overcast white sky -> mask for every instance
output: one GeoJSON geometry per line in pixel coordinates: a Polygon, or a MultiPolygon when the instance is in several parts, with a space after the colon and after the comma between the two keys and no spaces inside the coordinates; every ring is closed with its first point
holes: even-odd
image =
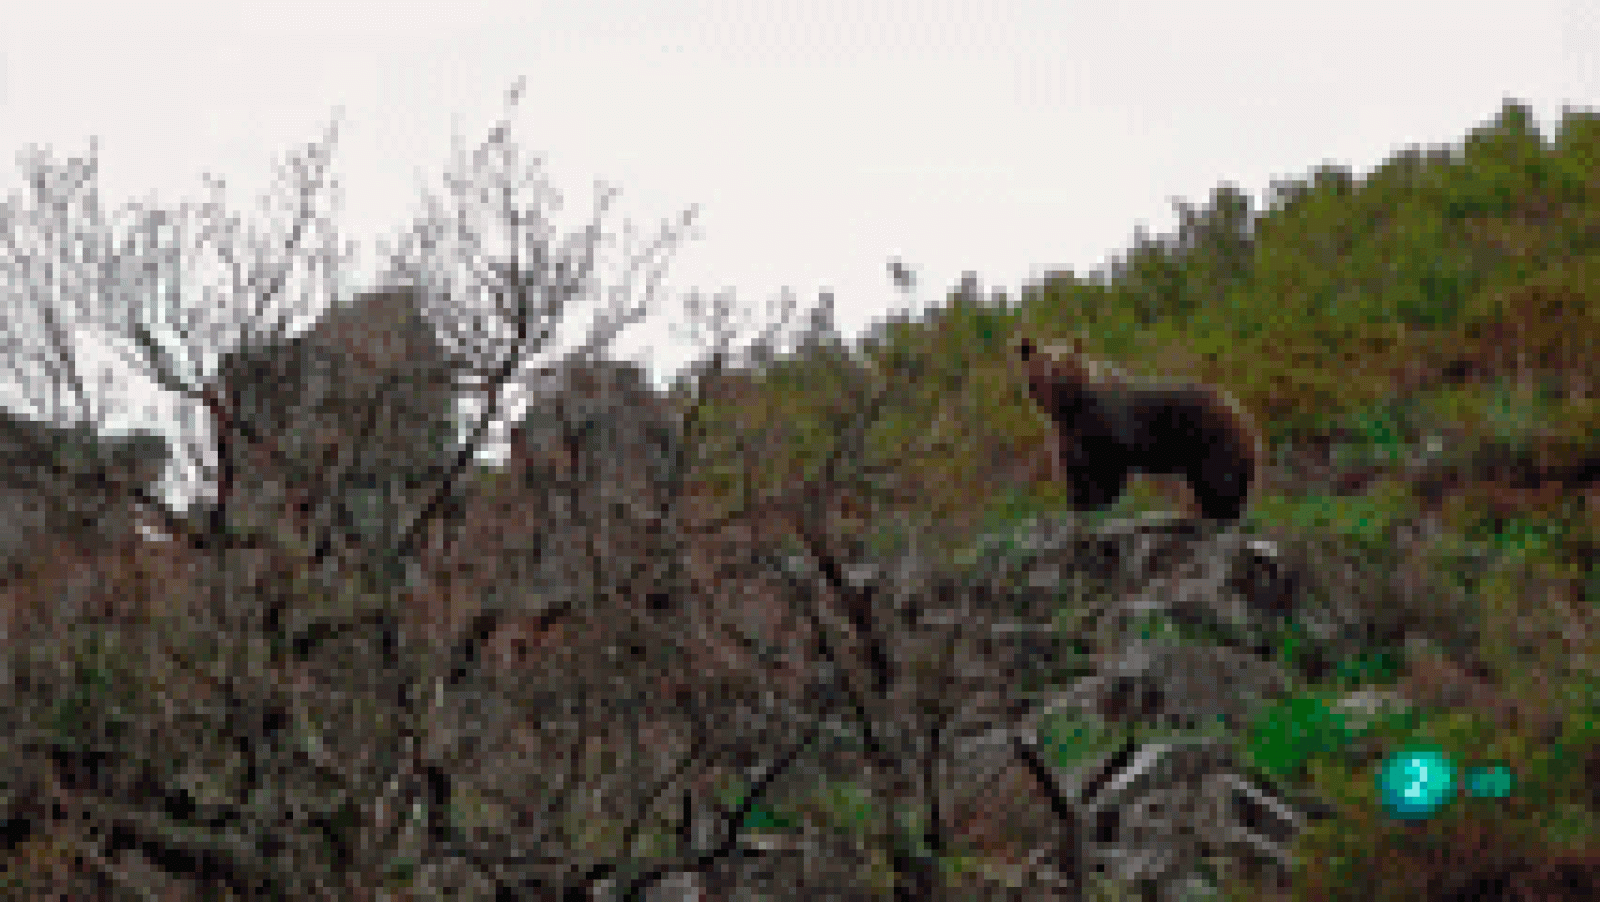
{"type": "MultiPolygon", "coordinates": [[[[1365,171],[1402,146],[1455,141],[1512,95],[1530,103],[1547,129],[1565,105],[1600,105],[1600,4],[1590,0],[1350,0],[1346,2],[1008,2],[1004,0],[748,0],[439,2],[0,2],[0,150],[9,156],[31,144],[52,145],[58,158],[86,154],[90,135],[100,136],[101,186],[108,207],[153,195],[168,203],[202,196],[201,172],[225,176],[232,208],[248,215],[273,176],[272,159],[320,135],[337,106],[344,109],[333,169],[343,182],[342,233],[363,245],[363,270],[375,268],[374,237],[396,231],[417,209],[419,178],[437,190],[455,131],[474,147],[502,114],[505,91],[521,75],[529,81],[513,134],[566,196],[568,215],[586,212],[595,178],[622,188],[616,211],[647,228],[695,203],[701,206],[699,237],[678,252],[668,282],[673,291],[735,289],[744,302],[763,302],[787,284],[806,302],[831,286],[842,331],[851,336],[904,300],[886,280],[885,259],[898,254],[919,272],[918,304],[938,299],[966,269],[1010,291],[1052,269],[1093,270],[1141,224],[1159,233],[1174,226],[1169,197],[1202,200],[1219,181],[1230,180],[1259,197],[1269,182],[1331,160],[1365,171]]],[[[652,347],[658,377],[686,359],[668,332],[675,301],[618,345],[628,355],[652,347]]],[[[22,189],[19,169],[0,168],[0,194],[22,189]]],[[[135,391],[127,408],[135,419],[151,395],[135,391]]]]}

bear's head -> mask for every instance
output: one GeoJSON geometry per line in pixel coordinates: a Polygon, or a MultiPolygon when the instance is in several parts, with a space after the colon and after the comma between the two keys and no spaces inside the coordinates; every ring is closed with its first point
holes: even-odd
{"type": "Polygon", "coordinates": [[[1129,380],[1126,373],[1112,364],[1088,357],[1085,353],[1081,336],[1070,341],[1040,347],[1027,337],[1023,337],[1015,345],[1023,365],[1030,397],[1045,411],[1053,411],[1072,394],[1081,389],[1128,386],[1129,380]]]}

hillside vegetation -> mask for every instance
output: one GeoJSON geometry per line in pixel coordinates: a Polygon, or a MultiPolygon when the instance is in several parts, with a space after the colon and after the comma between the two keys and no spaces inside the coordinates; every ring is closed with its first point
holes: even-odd
{"type": "MultiPolygon", "coordinates": [[[[748,371],[750,402],[731,415],[789,424],[790,441],[755,480],[774,487],[822,468],[833,421],[849,408],[838,373],[858,367],[918,374],[911,401],[885,410],[867,442],[881,451],[916,447],[916,460],[890,480],[862,476],[838,523],[863,546],[887,551],[914,539],[956,553],[972,535],[1065,507],[1065,492],[1050,470],[1050,427],[1022,392],[1008,344],[1021,330],[1047,340],[1081,335],[1091,350],[1150,380],[1212,382],[1229,388],[1253,411],[1267,434],[1271,461],[1243,528],[1326,545],[1325,577],[1349,562],[1343,588],[1385,610],[1394,629],[1328,681],[1348,688],[1396,683],[1435,706],[1433,725],[1408,736],[1449,734],[1451,746],[1506,760],[1529,781],[1506,810],[1484,806],[1431,825],[1423,843],[1377,813],[1369,768],[1311,762],[1319,791],[1343,800],[1345,816],[1306,840],[1311,898],[1335,898],[1341,881],[1361,872],[1402,894],[1417,889],[1409,877],[1494,854],[1575,855],[1600,833],[1600,568],[1600,125],[1600,114],[1568,110],[1550,136],[1540,134],[1527,107],[1509,102],[1456,147],[1401,150],[1364,177],[1331,165],[1274,186],[1262,209],[1233,185],[1220,185],[1202,205],[1180,204],[1176,234],[1140,236],[1101,273],[1056,273],[1013,297],[962,286],[924,316],[882,322],[858,343],[815,332],[797,350],[748,371]]],[[[1138,480],[1114,512],[1167,509],[1185,503],[1182,485],[1138,480]]]]}
{"type": "MultiPolygon", "coordinates": [[[[891,448],[913,434],[941,438],[916,470],[921,485],[905,495],[927,514],[967,518],[999,509],[1057,506],[1061,496],[1046,482],[1047,426],[1020,390],[1007,343],[1022,329],[1049,339],[1083,335],[1092,350],[1151,380],[1215,382],[1231,390],[1256,414],[1269,438],[1273,466],[1255,518],[1268,523],[1327,498],[1375,497],[1399,481],[1418,513],[1448,511],[1452,529],[1486,536],[1522,516],[1555,516],[1576,530],[1585,517],[1574,508],[1582,489],[1600,475],[1596,286],[1600,286],[1600,116],[1570,110],[1549,140],[1539,134],[1526,107],[1508,103],[1495,120],[1470,132],[1461,148],[1401,151],[1363,178],[1333,166],[1275,185],[1265,210],[1232,185],[1219,186],[1203,206],[1179,205],[1181,227],[1173,236],[1141,237],[1100,274],[1057,273],[1011,297],[957,289],[922,318],[885,321],[849,346],[827,333],[749,371],[753,409],[796,423],[788,457],[774,462],[770,480],[788,479],[808,466],[808,433],[823,435],[842,367],[910,361],[918,368],[917,402],[892,409],[874,438],[891,448]],[[1538,491],[1555,483],[1581,491],[1538,491]]],[[[1594,547],[1575,532],[1566,541],[1572,560],[1583,560],[1594,547]]]]}

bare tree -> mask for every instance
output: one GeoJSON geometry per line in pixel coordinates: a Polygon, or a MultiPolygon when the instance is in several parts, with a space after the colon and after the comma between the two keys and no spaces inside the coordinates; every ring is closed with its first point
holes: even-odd
{"type": "Polygon", "coordinates": [[[288,227],[274,234],[246,228],[214,201],[175,212],[132,208],[130,229],[100,236],[93,316],[122,335],[125,355],[202,417],[185,450],[209,489],[202,516],[183,515],[138,486],[132,493],[174,538],[167,618],[99,637],[68,656],[33,655],[24,665],[5,743],[27,775],[5,805],[22,838],[48,831],[75,850],[81,892],[159,896],[181,885],[222,888],[237,896],[363,897],[386,885],[453,886],[484,897],[580,897],[607,883],[632,899],[677,875],[708,875],[760,850],[745,843],[749,815],[813,745],[834,704],[804,700],[834,679],[804,649],[813,633],[781,606],[739,598],[746,590],[772,601],[782,587],[770,553],[793,498],[781,494],[730,510],[708,507],[696,481],[713,444],[740,451],[748,473],[766,436],[718,435],[701,420],[710,402],[733,395],[726,340],[686,392],[655,400],[635,372],[596,359],[620,330],[647,313],[684,219],[629,252],[615,281],[602,279],[600,221],[613,192],[602,190],[592,224],[562,241],[543,217],[547,192],[525,205],[504,122],[449,180],[459,212],[430,197],[432,215],[404,240],[388,276],[396,333],[426,324],[440,353],[398,354],[431,373],[359,362],[377,338],[344,339],[368,314],[333,310],[299,333],[343,258],[315,200],[325,192],[329,138],[287,163],[288,227]],[[542,369],[560,383],[524,423],[521,523],[528,560],[511,578],[475,582],[465,620],[446,618],[442,643],[425,607],[459,557],[430,540],[432,528],[452,505],[468,514],[458,550],[472,548],[503,496],[470,465],[514,382],[530,377],[579,302],[595,296],[602,308],[575,348],[542,369]],[[466,441],[396,459],[396,439],[436,418],[443,385],[478,399],[466,441]],[[535,632],[563,631],[519,672],[498,674],[484,654],[508,624],[533,617],[535,632]],[[351,485],[405,471],[406,486],[373,535],[352,522],[351,485]],[[368,557],[352,550],[419,560],[420,586],[366,578],[368,557]],[[492,249],[468,220],[483,204],[507,240],[492,249]],[[83,713],[70,735],[48,724],[62,705],[83,713]],[[53,798],[70,795],[68,826],[50,827],[53,798]],[[191,291],[188,273],[211,270],[225,282],[191,291]]]}
{"type": "Polygon", "coordinates": [[[915,287],[915,274],[911,269],[907,268],[899,258],[895,257],[890,259],[888,263],[888,270],[892,281],[899,290],[910,291],[915,287]]]}
{"type": "MultiPolygon", "coordinates": [[[[753,882],[757,867],[788,867],[788,893],[868,899],[876,883],[900,899],[940,899],[963,892],[940,862],[975,850],[974,825],[992,817],[1013,740],[1042,703],[1013,684],[1037,665],[999,638],[1058,600],[1054,587],[1018,594],[1001,576],[954,573],[936,558],[958,526],[913,514],[922,485],[910,462],[946,453],[945,417],[904,440],[893,419],[919,406],[927,361],[902,349],[845,350],[824,303],[797,321],[792,294],[741,321],[732,295],[690,296],[688,326],[709,352],[669,393],[655,393],[637,367],[604,356],[617,334],[657,306],[665,261],[691,214],[642,239],[628,231],[618,270],[606,272],[602,221],[615,192],[601,187],[591,221],[563,238],[545,215],[559,201],[509,142],[509,116],[447,174],[448,191],[398,243],[379,292],[320,309],[344,256],[321,208],[332,134],[286,163],[282,230],[248,229],[214,200],[174,212],[131,208],[126,231],[95,224],[75,297],[136,365],[187,404],[186,456],[208,489],[201,514],[174,511],[137,483],[127,491],[170,535],[157,576],[166,614],[116,629],[77,630],[71,649],[31,649],[0,708],[0,748],[17,767],[0,800],[8,844],[44,837],[68,851],[72,895],[377,898],[385,892],[501,899],[657,898],[670,880],[693,880],[709,893],[753,882]],[[519,395],[533,398],[514,429],[510,474],[473,465],[483,441],[519,395]],[[866,527],[897,516],[910,541],[892,556],[868,551],[866,527]],[[791,374],[829,387],[798,399],[765,392],[791,374]],[[829,796],[841,784],[864,791],[866,826],[829,796]],[[798,822],[786,836],[755,827],[761,813],[798,822]],[[457,396],[470,414],[461,440],[445,414],[457,396]],[[206,272],[223,282],[190,288],[206,272]]],[[[1053,830],[1073,801],[1036,767],[1034,826],[1053,830]]],[[[32,362],[36,393],[70,376],[62,365],[32,362]]],[[[975,402],[964,373],[945,386],[963,403],[975,402]]]]}
{"type": "MultiPolygon", "coordinates": [[[[183,547],[206,553],[191,561],[190,582],[169,585],[171,604],[187,613],[181,629],[151,626],[146,653],[122,662],[124,685],[144,685],[142,731],[111,746],[66,748],[53,732],[8,731],[27,760],[40,762],[34,792],[8,802],[35,831],[49,785],[69,768],[92,767],[99,777],[74,785],[80,822],[98,826],[76,838],[101,883],[154,892],[164,879],[184,877],[229,886],[235,894],[336,895],[380,886],[405,844],[432,864],[463,860],[450,844],[452,742],[433,691],[454,669],[428,670],[390,585],[361,579],[338,552],[352,525],[337,507],[295,511],[308,493],[395,468],[383,461],[396,436],[356,419],[337,435],[324,435],[300,416],[318,381],[360,371],[319,372],[341,328],[336,310],[306,337],[291,337],[292,327],[313,315],[318,284],[326,291],[343,259],[316,200],[333,186],[325,171],[332,133],[287,163],[288,228],[276,233],[248,229],[223,211],[219,182],[211,202],[172,212],[129,208],[132,225],[119,236],[94,210],[83,215],[96,228],[82,275],[82,304],[103,327],[126,336],[120,350],[158,383],[204,414],[206,428],[191,430],[187,452],[209,487],[208,511],[198,523],[136,486],[134,496],[183,547]],[[191,695],[184,725],[156,704],[169,680],[191,695]],[[281,405],[251,395],[267,378],[294,382],[300,395],[281,405]],[[283,517],[273,520],[263,484],[285,480],[283,517]],[[402,830],[413,804],[432,811],[420,835],[402,830]],[[224,282],[190,290],[190,270],[221,272],[224,282]],[[122,867],[118,857],[131,848],[160,875],[122,867]]],[[[603,297],[601,316],[575,354],[592,355],[646,311],[677,230],[670,227],[627,261],[619,284],[599,285],[600,219],[612,193],[604,191],[593,223],[569,240],[559,241],[542,217],[542,197],[521,208],[511,174],[502,178],[495,208],[511,229],[511,250],[474,275],[488,290],[456,292],[436,259],[422,261],[407,292],[437,318],[453,389],[477,393],[480,412],[466,439],[423,470],[427,488],[380,517],[395,529],[367,542],[408,558],[456,496],[510,382],[519,378],[573,305],[589,296],[603,297]]],[[[374,416],[395,414],[422,380],[379,367],[374,416]]],[[[514,161],[503,122],[471,160],[480,177],[493,182],[492,163],[514,161]]],[[[23,719],[51,710],[52,692],[37,693],[47,658],[29,663],[33,695],[13,709],[23,719]]],[[[55,356],[33,361],[45,377],[78,385],[60,327],[55,356]]],[[[56,661],[68,671],[55,694],[71,693],[82,666],[56,661]]],[[[445,226],[437,219],[412,236],[425,249],[445,226]]],[[[457,260],[488,261],[484,253],[466,252],[457,260]]],[[[574,873],[591,883],[605,869],[574,873]]]]}
{"type": "Polygon", "coordinates": [[[127,491],[136,486],[148,489],[160,478],[168,454],[165,441],[147,432],[114,438],[104,435],[103,396],[112,378],[108,371],[91,380],[79,365],[78,332],[90,313],[106,234],[94,188],[98,162],[92,146],[90,156],[57,164],[46,151],[35,147],[18,158],[28,176],[29,193],[0,203],[0,285],[4,285],[0,346],[21,411],[0,411],[0,488],[6,513],[0,520],[0,554],[11,577],[25,558],[36,556],[53,536],[90,550],[133,535],[134,522],[127,491]]]}

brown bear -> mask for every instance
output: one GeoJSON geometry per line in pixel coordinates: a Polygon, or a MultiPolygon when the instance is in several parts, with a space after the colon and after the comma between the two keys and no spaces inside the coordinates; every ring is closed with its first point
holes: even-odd
{"type": "Polygon", "coordinates": [[[1058,431],[1060,461],[1072,489],[1072,504],[1079,509],[1103,509],[1123,493],[1130,471],[1185,476],[1206,518],[1227,523],[1240,519],[1262,455],[1260,435],[1248,413],[1225,391],[1206,385],[1134,386],[1120,370],[1084,356],[1081,340],[1041,349],[1025,337],[1016,344],[1025,368],[1030,396],[1050,415],[1058,431]]]}

